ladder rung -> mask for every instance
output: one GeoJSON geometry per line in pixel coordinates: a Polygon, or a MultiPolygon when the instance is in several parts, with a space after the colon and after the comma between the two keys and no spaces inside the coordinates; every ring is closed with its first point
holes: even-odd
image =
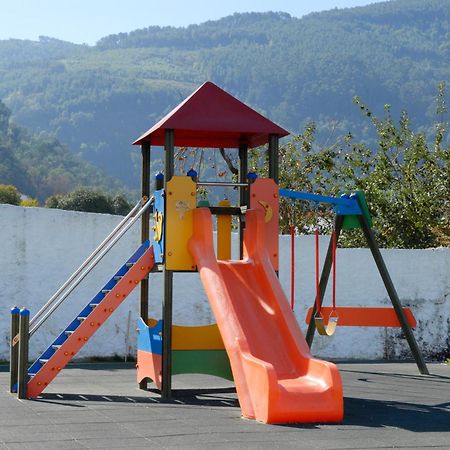
{"type": "Polygon", "coordinates": [[[76,318],[78,319],[77,320],[81,322],[85,320],[87,318],[85,317],[80,316],[76,318]]]}
{"type": "Polygon", "coordinates": [[[114,276],[114,280],[117,281],[118,281],[124,277],[122,276],[114,276]]]}
{"type": "Polygon", "coordinates": [[[50,360],[46,359],[39,359],[39,362],[42,364],[44,364],[48,362],[50,360]]]}
{"type": "Polygon", "coordinates": [[[98,303],[91,303],[88,305],[92,308],[94,308],[98,306],[98,303]]]}
{"type": "Polygon", "coordinates": [[[127,266],[125,267],[132,267],[134,264],[135,263],[129,262],[128,261],[125,265],[127,266]]]}
{"type": "Polygon", "coordinates": [[[68,336],[72,335],[74,332],[74,331],[65,330],[67,331],[63,332],[68,336]]]}
{"type": "Polygon", "coordinates": [[[32,378],[37,374],[35,373],[28,373],[28,377],[31,379],[32,378]]]}
{"type": "Polygon", "coordinates": [[[61,346],[61,344],[53,344],[52,347],[54,350],[58,350],[61,346]]]}
{"type": "Polygon", "coordinates": [[[111,289],[104,289],[101,291],[103,294],[107,294],[112,291],[111,290],[111,289]]]}

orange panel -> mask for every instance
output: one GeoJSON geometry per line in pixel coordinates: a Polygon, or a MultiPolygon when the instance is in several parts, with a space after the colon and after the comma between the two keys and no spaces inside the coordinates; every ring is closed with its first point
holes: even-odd
{"type": "Polygon", "coordinates": [[[139,383],[145,379],[150,378],[154,382],[158,389],[161,389],[162,379],[162,356],[160,355],[144,351],[138,350],[137,353],[137,362],[136,366],[137,370],[137,382],[139,383]]]}
{"type": "Polygon", "coordinates": [[[337,368],[334,364],[313,358],[274,270],[267,251],[265,232],[264,212],[253,210],[247,211],[244,245],[245,255],[249,258],[242,261],[216,261],[213,244],[211,212],[206,209],[193,210],[194,231],[189,247],[193,255],[229,357],[243,416],[268,423],[307,422],[341,422],[343,415],[343,395],[341,378],[337,368]]]}
{"type": "MultiPolygon", "coordinates": [[[[217,258],[220,260],[227,260],[231,259],[231,238],[232,220],[231,215],[217,215],[217,258]]],[[[218,203],[218,206],[225,207],[230,207],[230,200],[224,199],[218,203]]]]}
{"type": "MultiPolygon", "coordinates": [[[[337,326],[354,326],[377,327],[399,327],[401,326],[394,309],[391,307],[386,308],[376,307],[337,307],[336,309],[338,317],[337,326]]],[[[403,308],[406,317],[411,328],[415,328],[417,324],[416,320],[412,312],[409,308],[403,308]]],[[[325,326],[328,322],[328,318],[332,310],[332,307],[323,307],[321,310],[324,320],[325,326]]],[[[312,312],[312,308],[309,308],[305,321],[308,325],[310,323],[312,312]]]]}
{"type": "Polygon", "coordinates": [[[250,208],[263,211],[264,215],[264,234],[265,238],[262,241],[267,250],[270,259],[275,270],[279,271],[279,248],[278,244],[279,234],[279,190],[277,184],[271,179],[257,179],[254,183],[250,185],[250,208]]]}

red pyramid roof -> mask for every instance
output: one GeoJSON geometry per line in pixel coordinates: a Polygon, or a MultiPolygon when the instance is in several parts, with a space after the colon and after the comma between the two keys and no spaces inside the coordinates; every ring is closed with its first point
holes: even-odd
{"type": "Polygon", "coordinates": [[[237,148],[243,141],[251,148],[268,143],[270,133],[282,137],[288,135],[289,133],[229,94],[211,82],[206,82],[133,143],[135,145],[149,142],[153,145],[164,145],[164,129],[174,129],[175,146],[207,147],[216,148],[237,148]]]}

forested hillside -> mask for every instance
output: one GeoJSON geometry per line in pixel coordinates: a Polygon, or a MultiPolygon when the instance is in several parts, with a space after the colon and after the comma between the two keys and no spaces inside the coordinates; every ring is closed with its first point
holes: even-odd
{"type": "Polygon", "coordinates": [[[70,191],[79,186],[85,186],[103,189],[109,191],[117,191],[124,186],[93,166],[74,155],[56,139],[43,133],[36,135],[23,128],[12,123],[10,119],[11,114],[7,107],[0,100],[0,185],[14,185],[23,194],[35,198],[42,203],[47,197],[51,195],[70,191]]]}
{"type": "Polygon", "coordinates": [[[0,41],[0,96],[11,110],[16,121],[35,130],[50,132],[67,145],[74,154],[80,155],[134,187],[138,185],[139,151],[130,146],[131,141],[206,80],[211,80],[293,132],[299,132],[308,121],[316,121],[319,137],[351,132],[362,139],[369,135],[369,128],[352,102],[352,97],[358,95],[378,114],[386,103],[391,103],[394,116],[405,107],[415,125],[427,128],[435,121],[434,99],[438,81],[450,81],[450,0],[393,0],[364,7],[316,13],[297,19],[283,13],[259,13],[237,14],[222,19],[184,28],[155,27],[104,37],[93,47],[73,44],[44,37],[38,42],[13,40],[0,41]]]}

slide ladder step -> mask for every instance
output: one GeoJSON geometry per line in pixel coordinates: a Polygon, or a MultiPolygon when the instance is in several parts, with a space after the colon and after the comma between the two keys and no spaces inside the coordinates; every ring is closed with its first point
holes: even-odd
{"type": "Polygon", "coordinates": [[[66,365],[128,295],[148,274],[154,265],[153,249],[146,241],[135,253],[130,259],[137,261],[125,263],[91,301],[84,308],[29,369],[29,375],[33,374],[28,384],[28,397],[33,398],[39,395],[45,388],[66,365]],[[101,308],[96,307],[101,304],[101,308]]]}

